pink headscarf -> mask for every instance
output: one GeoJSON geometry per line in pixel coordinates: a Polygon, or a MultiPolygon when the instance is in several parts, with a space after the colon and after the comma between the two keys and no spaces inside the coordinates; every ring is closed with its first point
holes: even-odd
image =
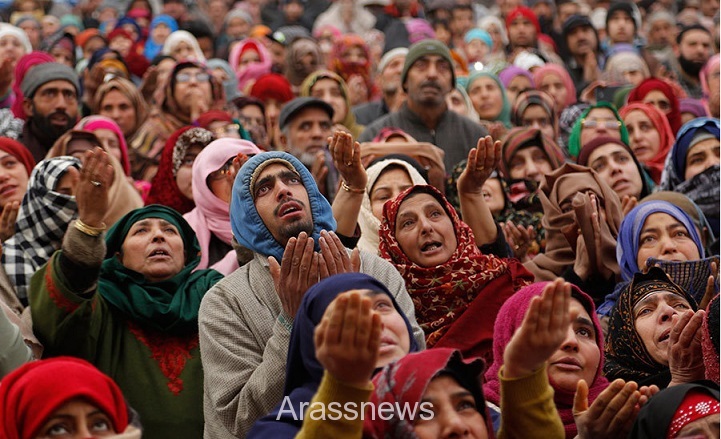
{"type": "Polygon", "coordinates": [[[228,61],[231,67],[236,74],[238,81],[238,90],[244,92],[245,87],[249,81],[256,80],[264,74],[271,72],[272,61],[270,53],[261,41],[252,38],[248,38],[236,44],[233,48],[229,56],[228,61]],[[253,48],[259,55],[260,59],[260,63],[252,63],[242,67],[238,67],[242,52],[253,48]]]}
{"type": "Polygon", "coordinates": [[[15,79],[12,88],[15,98],[11,106],[12,112],[16,118],[27,120],[27,116],[23,107],[24,96],[20,87],[23,80],[28,71],[34,66],[45,63],[56,62],[47,52],[34,51],[21,57],[18,61],[15,68],[14,77],[15,79]]]}
{"type": "Polygon", "coordinates": [[[230,159],[241,153],[248,155],[263,152],[253,143],[245,140],[226,138],[222,138],[214,141],[207,145],[197,156],[192,169],[192,189],[195,208],[183,216],[196,233],[201,249],[201,260],[196,269],[212,268],[227,276],[239,267],[235,251],[230,251],[224,258],[212,266],[208,268],[208,253],[211,237],[211,233],[230,246],[233,237],[229,217],[229,204],[219,199],[208,187],[206,180],[211,173],[220,169],[230,159]]]}
{"type": "Polygon", "coordinates": [[[557,64],[549,63],[536,69],[533,75],[533,81],[536,85],[536,87],[540,89],[540,85],[544,77],[552,73],[560,77],[567,90],[566,101],[563,105],[563,109],[577,102],[576,93],[576,89],[572,80],[568,72],[564,67],[557,64]]]}
{"type": "Polygon", "coordinates": [[[715,54],[708,60],[702,69],[699,76],[701,87],[702,87],[703,97],[702,101],[705,108],[707,114],[711,114],[708,107],[709,103],[710,90],[708,84],[708,77],[709,73],[713,67],[721,63],[721,55],[715,54]]]}
{"type": "Polygon", "coordinates": [[[130,176],[131,171],[130,166],[127,144],[122,131],[115,121],[107,117],[96,115],[83,118],[74,128],[93,132],[99,129],[106,129],[114,132],[118,140],[121,153],[121,162],[125,176],[130,176]]]}

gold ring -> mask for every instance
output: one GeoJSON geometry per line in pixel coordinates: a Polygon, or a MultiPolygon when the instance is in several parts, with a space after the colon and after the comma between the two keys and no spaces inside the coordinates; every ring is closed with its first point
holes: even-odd
{"type": "Polygon", "coordinates": [[[102,183],[98,181],[91,180],[90,183],[97,187],[101,187],[102,185],[102,183]]]}
{"type": "Polygon", "coordinates": [[[348,167],[352,166],[353,163],[349,161],[350,162],[346,162],[346,166],[348,167]]]}

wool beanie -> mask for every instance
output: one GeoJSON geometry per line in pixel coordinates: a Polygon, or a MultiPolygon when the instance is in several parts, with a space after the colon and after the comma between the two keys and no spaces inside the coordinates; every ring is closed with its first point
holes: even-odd
{"type": "Polygon", "coordinates": [[[413,44],[409,49],[405,62],[401,76],[401,83],[405,91],[404,85],[409,71],[411,67],[417,60],[426,55],[437,55],[447,60],[451,67],[452,81],[452,87],[455,88],[456,80],[455,72],[453,69],[453,61],[449,50],[441,41],[434,39],[426,39],[413,44]]]}
{"type": "Polygon", "coordinates": [[[21,90],[24,96],[28,98],[32,98],[39,87],[49,82],[56,80],[65,80],[73,85],[77,94],[81,93],[77,75],[75,71],[69,67],[63,64],[54,62],[36,65],[24,78],[21,85],[21,90]]]}

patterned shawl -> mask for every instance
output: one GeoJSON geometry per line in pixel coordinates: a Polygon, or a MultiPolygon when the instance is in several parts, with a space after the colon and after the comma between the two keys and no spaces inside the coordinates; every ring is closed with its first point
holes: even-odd
{"type": "Polygon", "coordinates": [[[386,203],[380,231],[380,255],[394,264],[404,278],[407,289],[415,305],[417,321],[424,330],[428,347],[446,344],[443,338],[454,333],[452,326],[461,321],[465,311],[472,307],[483,309],[486,317],[480,321],[476,318],[472,334],[464,336],[475,340],[470,342],[457,340],[452,347],[459,347],[462,343],[484,345],[478,353],[487,354],[492,340],[492,328],[496,313],[508,297],[530,281],[523,270],[517,277],[511,261],[498,258],[492,255],[483,255],[478,248],[470,227],[461,221],[456,212],[447,200],[432,186],[414,186],[401,193],[396,199],[386,203]],[[396,237],[396,220],[400,206],[408,196],[419,192],[429,194],[437,199],[452,221],[458,245],[454,253],[446,263],[432,267],[423,267],[410,260],[401,249],[396,237]],[[500,279],[493,287],[489,287],[496,279],[500,279]]]}
{"type": "MultiPolygon", "coordinates": [[[[506,302],[499,312],[497,321],[494,327],[494,338],[493,343],[494,361],[489,367],[485,374],[486,382],[483,387],[487,400],[500,406],[501,391],[500,387],[499,372],[503,364],[505,349],[516,331],[520,327],[533,297],[540,296],[547,283],[545,282],[538,282],[523,288],[506,302]]],[[[572,411],[574,392],[570,392],[557,387],[551,380],[550,385],[554,388],[554,401],[559,414],[563,422],[567,438],[572,438],[576,435],[577,430],[572,411]]],[[[572,297],[580,302],[592,319],[595,331],[596,343],[601,353],[603,353],[603,333],[600,323],[596,314],[593,300],[576,286],[572,284],[572,297]]],[[[589,383],[589,403],[592,403],[609,384],[608,380],[602,375],[603,367],[603,355],[600,355],[600,359],[593,382],[589,383]]]]}
{"type": "Polygon", "coordinates": [[[693,310],[696,311],[697,305],[693,298],[670,280],[661,268],[653,267],[645,274],[637,273],[627,287],[622,291],[610,320],[606,342],[605,352],[606,363],[604,369],[605,376],[611,380],[618,378],[636,381],[639,385],[654,384],[664,387],[668,384],[668,366],[658,363],[647,350],[643,341],[635,328],[635,320],[633,310],[634,306],[643,298],[658,291],[668,291],[680,296],[687,300],[693,310]]]}
{"type": "Polygon", "coordinates": [[[9,278],[15,286],[18,297],[24,305],[28,305],[27,291],[31,278],[37,269],[48,261],[54,252],[60,248],[67,227],[78,211],[74,197],[59,193],[54,190],[61,178],[71,166],[80,169],[81,163],[78,159],[70,157],[58,157],[40,162],[33,170],[28,185],[28,189],[21,204],[16,223],[15,234],[3,244],[2,258],[3,266],[9,278]]]}

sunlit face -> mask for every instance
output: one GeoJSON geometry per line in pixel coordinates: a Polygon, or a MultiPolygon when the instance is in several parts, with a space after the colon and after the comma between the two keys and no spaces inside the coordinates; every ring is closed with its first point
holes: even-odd
{"type": "Polygon", "coordinates": [[[120,261],[127,268],[141,274],[150,282],[157,282],[171,278],[180,272],[185,265],[184,243],[177,228],[172,224],[162,219],[156,218],[146,218],[137,222],[130,228],[121,248],[120,261]]]}
{"type": "Polygon", "coordinates": [[[476,403],[472,393],[460,385],[456,379],[448,375],[442,375],[435,378],[430,382],[423,395],[421,403],[431,403],[433,416],[425,416],[431,419],[424,419],[419,416],[414,422],[414,433],[420,439],[431,439],[460,437],[478,439],[487,439],[489,436],[484,418],[479,411],[485,411],[485,407],[476,407],[476,403]]]}
{"type": "Polygon", "coordinates": [[[505,199],[501,182],[498,178],[490,178],[482,185],[482,194],[486,203],[494,216],[500,214],[503,210],[505,206],[505,199]]]}
{"type": "Polygon", "coordinates": [[[659,212],[651,214],[647,217],[639,236],[637,261],[638,267],[646,267],[646,261],[650,258],[671,261],[688,261],[700,259],[700,253],[689,232],[683,224],[669,214],[659,212]]]}
{"type": "Polygon", "coordinates": [[[658,109],[663,113],[667,115],[672,111],[671,102],[667,96],[663,92],[656,90],[652,90],[643,98],[643,102],[652,105],[658,109]]]}
{"type": "Polygon", "coordinates": [[[398,167],[387,167],[380,175],[371,189],[370,194],[371,209],[374,216],[379,220],[383,220],[383,207],[386,201],[395,199],[399,194],[414,185],[408,173],[405,169],[398,167]]]}
{"type": "Polygon", "coordinates": [[[590,386],[593,382],[600,363],[601,353],[596,341],[596,331],[590,316],[581,303],[576,299],[572,297],[569,308],[569,314],[577,313],[577,317],[569,327],[566,338],[559,349],[548,359],[548,375],[554,386],[568,392],[575,392],[579,380],[584,379],[590,386]]]}
{"type": "Polygon", "coordinates": [[[299,175],[281,164],[272,164],[265,167],[260,173],[252,189],[255,207],[263,222],[278,243],[285,246],[291,237],[297,237],[303,230],[310,235],[313,230],[313,223],[308,194],[299,175]]]}
{"type": "Polygon", "coordinates": [[[689,180],[712,166],[720,164],[720,144],[719,139],[712,138],[701,141],[697,143],[688,150],[686,156],[686,167],[684,175],[685,180],[689,180]]]}
{"type": "Polygon", "coordinates": [[[602,136],[606,136],[617,139],[621,139],[620,125],[618,120],[612,110],[608,108],[599,107],[591,110],[585,118],[586,123],[583,123],[581,131],[581,146],[582,146],[594,139],[602,136]],[[593,123],[593,127],[589,126],[593,123]]]}
{"type": "Polygon", "coordinates": [[[509,171],[511,179],[524,179],[533,180],[539,183],[543,181],[544,175],[551,173],[553,168],[547,155],[539,146],[530,146],[519,150],[512,157],[509,164],[509,171]]]}
{"type": "Polygon", "coordinates": [[[533,88],[530,79],[523,75],[518,75],[512,79],[506,89],[506,94],[509,101],[513,103],[518,95],[519,94],[524,91],[533,88]]]}
{"type": "Polygon", "coordinates": [[[672,326],[672,316],[691,309],[687,300],[683,297],[668,291],[658,290],[644,297],[633,308],[633,315],[635,323],[635,328],[647,351],[654,360],[663,365],[668,365],[668,349],[669,337],[672,326]]]}
{"type": "Polygon", "coordinates": [[[532,104],[525,109],[521,117],[521,126],[539,129],[542,133],[552,139],[556,138],[552,117],[542,105],[532,104]]]}
{"type": "Polygon", "coordinates": [[[92,437],[107,437],[114,436],[116,432],[109,416],[94,405],[81,398],[76,398],[64,403],[54,411],[47,419],[34,437],[34,439],[47,439],[51,438],[74,439],[82,439],[92,437]]]}
{"type": "Polygon", "coordinates": [[[94,133],[103,146],[103,149],[111,155],[119,161],[117,162],[122,162],[122,153],[120,147],[120,141],[117,136],[116,133],[111,130],[107,129],[95,129],[94,133]]]}
{"type": "Polygon", "coordinates": [[[440,203],[432,195],[425,193],[417,193],[406,198],[401,204],[397,213],[395,235],[401,249],[411,261],[423,267],[433,267],[446,263],[457,249],[457,241],[452,221],[440,203]]]}
{"type": "Polygon", "coordinates": [[[538,88],[551,96],[556,104],[555,108],[556,114],[560,114],[561,110],[566,106],[567,95],[568,91],[561,77],[554,73],[547,73],[543,78],[538,88]]]}
{"type": "Polygon", "coordinates": [[[134,132],[136,125],[136,111],[130,99],[118,90],[110,90],[104,97],[99,106],[98,114],[109,118],[116,122],[121,129],[124,135],[128,135],[134,132]]]}
{"type": "Polygon", "coordinates": [[[468,89],[469,96],[481,120],[495,121],[499,117],[503,107],[503,95],[500,87],[494,79],[485,76],[481,76],[474,80],[470,85],[468,89]]]}
{"type": "Polygon", "coordinates": [[[14,201],[21,202],[27,189],[27,185],[29,178],[28,173],[25,167],[16,157],[4,151],[0,150],[0,208],[14,201]]]}
{"type": "Polygon", "coordinates": [[[450,91],[446,97],[446,102],[449,110],[464,116],[468,116],[469,110],[467,106],[464,98],[460,91],[454,88],[450,91]]]}
{"type": "Polygon", "coordinates": [[[319,99],[331,105],[334,111],[333,123],[341,123],[346,117],[348,112],[348,108],[345,97],[344,97],[339,83],[333,79],[329,78],[326,78],[317,80],[311,90],[311,96],[319,99]]]}
{"type": "Polygon", "coordinates": [[[633,196],[639,199],[643,188],[642,178],[640,172],[628,150],[620,145],[613,143],[608,143],[597,148],[589,155],[588,162],[589,167],[593,168],[609,185],[621,199],[624,195],[633,196]]]}
{"type": "Polygon", "coordinates": [[[640,110],[635,110],[630,112],[625,116],[624,121],[628,130],[632,150],[640,162],[645,162],[654,158],[660,149],[660,134],[647,114],[640,110]]]}

